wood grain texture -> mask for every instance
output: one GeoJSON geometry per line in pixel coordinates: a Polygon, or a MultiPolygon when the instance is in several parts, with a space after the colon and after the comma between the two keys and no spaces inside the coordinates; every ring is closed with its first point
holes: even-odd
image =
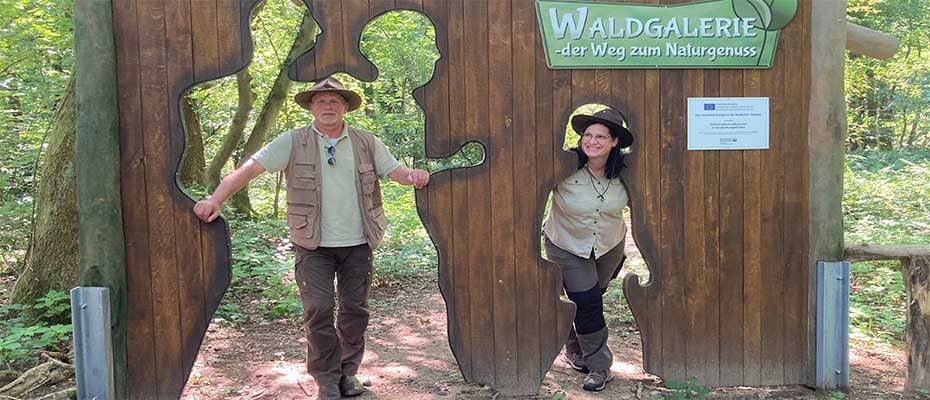
{"type": "MultiPolygon", "coordinates": [[[[539,236],[548,193],[576,167],[574,155],[563,150],[567,118],[581,104],[601,103],[622,111],[636,138],[622,178],[629,192],[633,237],[650,271],[647,284],[631,273],[624,278],[623,289],[642,336],[644,370],[671,380],[697,377],[705,386],[805,383],[809,369],[809,293],[811,254],[811,151],[809,141],[812,0],[800,0],[798,15],[784,30],[772,70],[550,70],[546,65],[533,2],[514,0],[304,0],[322,30],[315,45],[288,68],[291,78],[311,82],[335,72],[345,72],[365,81],[377,78],[377,70],[358,50],[359,35],[373,17],[399,8],[421,12],[434,24],[440,56],[433,78],[413,94],[425,113],[426,156],[446,158],[472,140],[485,148],[483,164],[435,173],[428,187],[417,192],[418,211],[439,252],[439,288],[447,304],[449,342],[465,380],[487,384],[507,395],[535,394],[565,339],[574,314],[574,305],[561,299],[561,276],[557,267],[541,258],[539,236]],[[687,151],[687,97],[761,96],[771,98],[770,148],[766,150],[687,151]]],[[[173,177],[184,148],[176,101],[193,83],[235,73],[252,55],[248,15],[255,1],[183,0],[115,0],[113,13],[118,59],[123,199],[129,293],[130,348],[129,378],[134,398],[171,398],[181,390],[206,325],[230,279],[226,223],[200,224],[187,212],[192,203],[177,187],[173,177]]],[[[638,3],[675,4],[682,1],[645,0],[638,3]]]]}
{"type": "MultiPolygon", "coordinates": [[[[720,355],[720,384],[729,386],[742,384],[743,380],[743,273],[743,172],[742,168],[743,151],[719,151],[719,203],[720,271],[718,278],[720,300],[718,304],[720,320],[720,355]]],[[[720,71],[720,97],[743,97],[743,73],[739,71],[720,71]]]]}
{"type": "Polygon", "coordinates": [[[127,361],[129,399],[173,399],[179,396],[192,368],[207,327],[230,281],[230,264],[228,232],[224,220],[202,225],[190,211],[194,203],[178,186],[175,176],[184,151],[185,136],[180,116],[179,100],[193,84],[233,73],[244,67],[251,51],[247,14],[257,1],[171,0],[154,1],[122,0],[114,2],[115,43],[120,54],[117,65],[120,104],[121,180],[127,251],[128,313],[127,327],[131,351],[127,361]]]}

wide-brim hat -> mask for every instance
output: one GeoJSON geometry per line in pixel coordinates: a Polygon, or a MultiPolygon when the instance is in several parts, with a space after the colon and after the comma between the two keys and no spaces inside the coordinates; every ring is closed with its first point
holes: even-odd
{"type": "Polygon", "coordinates": [[[347,111],[352,111],[358,109],[362,103],[362,99],[356,92],[346,89],[341,82],[332,77],[328,77],[317,82],[314,86],[307,90],[296,94],[294,98],[295,102],[304,108],[309,110],[311,101],[313,96],[320,93],[336,93],[343,97],[347,103],[347,111]]]}
{"type": "Polygon", "coordinates": [[[631,132],[623,126],[625,119],[618,111],[610,108],[606,108],[591,115],[578,114],[571,119],[571,125],[574,131],[580,135],[583,135],[585,131],[590,125],[598,123],[607,126],[612,136],[619,139],[618,147],[623,148],[631,146],[634,140],[631,132]]]}

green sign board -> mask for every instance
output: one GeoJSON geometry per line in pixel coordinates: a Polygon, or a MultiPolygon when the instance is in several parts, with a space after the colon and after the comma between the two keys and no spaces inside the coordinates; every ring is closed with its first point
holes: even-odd
{"type": "Polygon", "coordinates": [[[717,0],[675,5],[647,5],[565,0],[560,1],[536,0],[537,14],[549,67],[555,69],[576,68],[771,68],[777,43],[779,30],[789,23],[797,11],[797,0],[717,0]]]}

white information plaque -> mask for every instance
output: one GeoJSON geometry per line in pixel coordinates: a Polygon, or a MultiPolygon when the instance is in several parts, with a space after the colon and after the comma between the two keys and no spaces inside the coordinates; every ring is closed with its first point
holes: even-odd
{"type": "Polygon", "coordinates": [[[692,98],[688,97],[687,126],[688,150],[723,150],[768,149],[769,145],[769,97],[706,97],[692,98]]]}

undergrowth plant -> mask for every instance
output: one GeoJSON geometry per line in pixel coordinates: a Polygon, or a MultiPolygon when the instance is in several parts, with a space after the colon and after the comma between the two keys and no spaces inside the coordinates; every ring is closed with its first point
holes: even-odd
{"type": "MultiPolygon", "coordinates": [[[[930,244],[930,149],[905,149],[901,150],[854,152],[847,155],[844,183],[844,228],[846,245],[869,244],[875,245],[930,244]]],[[[906,293],[898,261],[855,262],[851,267],[850,315],[851,337],[860,340],[899,344],[904,340],[906,293]]]]}
{"type": "Polygon", "coordinates": [[[437,274],[438,260],[435,248],[424,228],[417,212],[413,188],[402,186],[393,182],[387,182],[382,185],[385,213],[389,221],[387,232],[382,243],[373,255],[374,269],[372,286],[377,287],[388,286],[414,278],[423,277],[435,278],[437,274]]]}
{"type": "Polygon", "coordinates": [[[690,378],[684,381],[666,381],[665,384],[668,390],[662,393],[661,396],[664,399],[685,399],[689,400],[694,399],[702,399],[711,391],[702,385],[700,383],[696,378],[690,378]]]}
{"type": "Polygon", "coordinates": [[[264,315],[272,319],[283,318],[298,318],[301,314],[300,302],[296,287],[293,282],[293,253],[291,244],[287,241],[288,231],[286,224],[282,219],[271,217],[253,220],[234,216],[230,221],[232,253],[232,281],[224,303],[218,308],[216,317],[222,322],[234,323],[246,320],[248,312],[241,303],[255,299],[264,315]]]}
{"type": "MultiPolygon", "coordinates": [[[[288,229],[284,220],[270,215],[262,218],[251,219],[240,216],[232,216],[230,220],[232,252],[232,281],[224,303],[219,308],[216,316],[219,321],[233,324],[248,319],[248,312],[242,303],[247,298],[258,303],[265,317],[273,319],[283,318],[298,319],[302,313],[302,303],[293,277],[294,247],[288,240],[288,229]]],[[[416,278],[436,276],[437,259],[435,250],[418,217],[412,188],[385,181],[382,185],[385,211],[390,222],[384,239],[373,255],[374,267],[372,287],[387,287],[416,278]]]]}
{"type": "Polygon", "coordinates": [[[0,369],[12,369],[13,363],[34,361],[41,350],[60,350],[69,341],[72,331],[72,326],[69,322],[71,309],[68,295],[64,292],[52,290],[31,305],[13,304],[0,304],[0,369]]]}

